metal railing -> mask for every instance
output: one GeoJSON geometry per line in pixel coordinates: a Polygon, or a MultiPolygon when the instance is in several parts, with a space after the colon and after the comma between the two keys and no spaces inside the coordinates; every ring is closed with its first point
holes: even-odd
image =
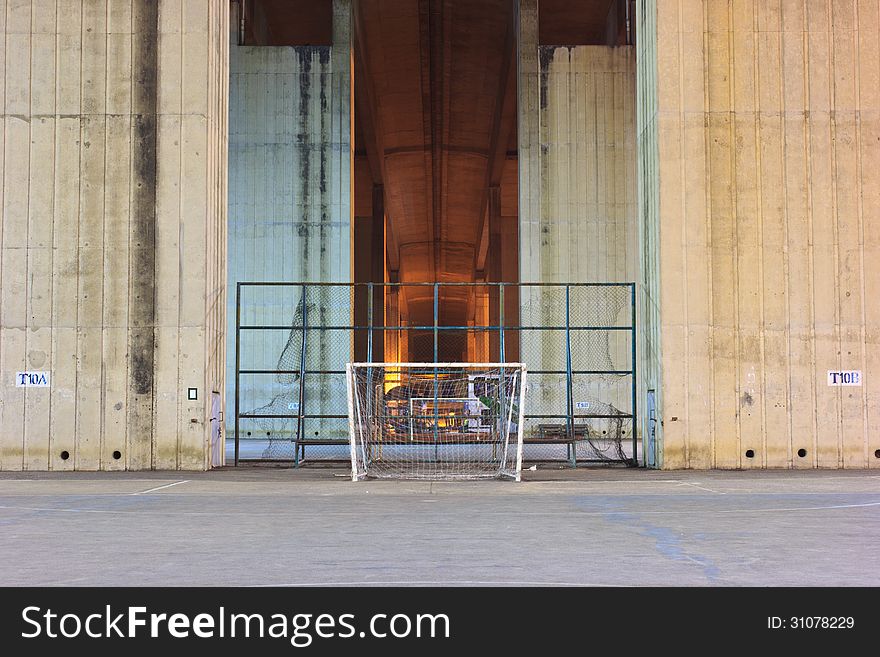
{"type": "Polygon", "coordinates": [[[353,361],[448,361],[450,351],[468,354],[462,361],[521,361],[528,367],[530,383],[526,392],[526,460],[539,461],[562,458],[554,446],[561,437],[567,441],[565,460],[639,463],[637,432],[635,284],[627,283],[516,284],[512,283],[384,283],[238,282],[236,287],[234,389],[234,464],[244,459],[240,446],[255,434],[268,445],[259,458],[283,458],[298,464],[306,448],[325,447],[323,458],[348,458],[348,451],[329,447],[342,445],[347,437],[344,391],[345,363],[353,361]],[[443,305],[449,300],[481,308],[482,321],[452,324],[444,323],[443,305]],[[431,306],[431,321],[411,323],[396,309],[414,300],[431,306]],[[424,358],[412,358],[413,351],[420,351],[424,358]]]}

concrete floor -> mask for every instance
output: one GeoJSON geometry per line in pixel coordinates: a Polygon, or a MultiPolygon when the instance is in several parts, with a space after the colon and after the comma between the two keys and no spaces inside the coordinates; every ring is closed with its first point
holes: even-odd
{"type": "Polygon", "coordinates": [[[519,484],[508,482],[349,482],[344,466],[292,469],[253,466],[202,473],[0,474],[0,585],[424,585],[535,584],[564,585],[830,585],[847,586],[880,585],[880,475],[873,471],[658,472],[621,469],[538,469],[519,484]]]}

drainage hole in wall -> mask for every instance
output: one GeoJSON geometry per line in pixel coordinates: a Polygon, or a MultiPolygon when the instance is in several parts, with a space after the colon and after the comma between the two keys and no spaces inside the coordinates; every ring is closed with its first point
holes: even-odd
{"type": "Polygon", "coordinates": [[[880,449],[874,451],[875,458],[876,458],[880,459],[880,449]]]}
{"type": "Polygon", "coordinates": [[[60,458],[65,461],[68,460],[70,455],[68,451],[65,450],[60,453],[60,458]]]}
{"type": "Polygon", "coordinates": [[[803,448],[802,448],[798,450],[797,455],[802,458],[806,456],[807,454],[807,450],[803,448]]]}
{"type": "Polygon", "coordinates": [[[755,454],[754,450],[750,449],[746,450],[745,455],[748,459],[754,458],[755,454]]]}
{"type": "Polygon", "coordinates": [[[118,460],[120,459],[122,455],[120,451],[117,450],[112,453],[112,455],[113,459],[118,460]]]}

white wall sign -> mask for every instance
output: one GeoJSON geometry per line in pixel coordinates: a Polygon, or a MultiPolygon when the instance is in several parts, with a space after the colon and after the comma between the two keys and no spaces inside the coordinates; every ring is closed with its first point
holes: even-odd
{"type": "Polygon", "coordinates": [[[16,387],[50,387],[50,372],[17,372],[15,382],[16,387]]]}
{"type": "Polygon", "coordinates": [[[862,371],[852,370],[850,371],[827,371],[827,386],[862,386],[862,371]]]}
{"type": "Polygon", "coordinates": [[[575,403],[576,410],[577,409],[582,409],[586,410],[590,408],[590,402],[582,401],[580,401],[575,403]]]}

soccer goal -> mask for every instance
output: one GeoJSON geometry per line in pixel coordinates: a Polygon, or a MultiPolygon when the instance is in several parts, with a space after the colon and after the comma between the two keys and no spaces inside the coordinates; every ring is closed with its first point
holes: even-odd
{"type": "Polygon", "coordinates": [[[523,395],[527,370],[521,363],[350,363],[346,366],[352,479],[377,478],[446,480],[453,479],[510,478],[519,481],[522,461],[523,395]]]}

